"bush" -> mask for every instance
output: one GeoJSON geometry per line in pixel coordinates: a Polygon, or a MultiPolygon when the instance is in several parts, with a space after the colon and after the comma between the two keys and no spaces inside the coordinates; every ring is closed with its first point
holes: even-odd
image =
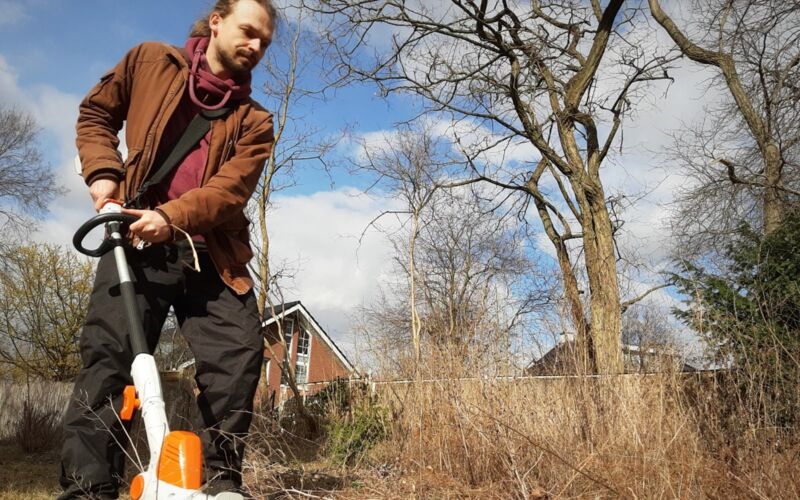
{"type": "Polygon", "coordinates": [[[27,453],[39,452],[51,448],[60,442],[61,434],[61,412],[36,406],[27,398],[23,403],[21,415],[14,425],[16,442],[21,449],[27,453]]]}
{"type": "Polygon", "coordinates": [[[332,414],[336,415],[346,413],[351,411],[353,405],[358,401],[362,400],[367,396],[369,388],[366,383],[357,381],[351,381],[345,378],[337,378],[313,396],[309,398],[306,403],[307,409],[313,414],[322,417],[328,416],[332,414]]]}
{"type": "Polygon", "coordinates": [[[680,272],[674,276],[679,289],[685,296],[686,310],[675,310],[678,317],[698,332],[705,341],[718,364],[731,367],[737,376],[738,396],[749,415],[750,424],[759,427],[775,426],[788,428],[796,425],[800,416],[800,398],[797,388],[800,365],[797,354],[800,350],[800,254],[796,250],[800,244],[800,214],[790,214],[775,233],[763,235],[746,226],[741,227],[736,243],[730,245],[725,255],[725,265],[714,273],[695,263],[682,262],[680,272]]]}
{"type": "Polygon", "coordinates": [[[350,413],[355,402],[363,400],[368,394],[368,385],[362,382],[354,382],[344,378],[337,378],[314,395],[308,396],[302,404],[294,398],[288,399],[284,404],[278,416],[279,425],[284,429],[305,439],[313,440],[320,437],[327,421],[340,419],[343,414],[350,413]]]}
{"type": "Polygon", "coordinates": [[[343,465],[352,465],[361,462],[366,453],[375,445],[386,437],[388,414],[387,409],[369,398],[353,406],[348,413],[340,415],[333,414],[326,424],[327,438],[326,452],[332,460],[343,465]]]}
{"type": "Polygon", "coordinates": [[[25,450],[26,443],[38,440],[42,441],[44,447],[48,441],[55,445],[60,439],[60,428],[62,424],[62,416],[72,393],[72,384],[32,380],[27,383],[23,384],[11,382],[0,382],[0,440],[6,440],[10,442],[20,442],[20,446],[25,450]],[[25,437],[32,432],[42,434],[41,439],[35,436],[31,437],[25,437]],[[54,427],[55,431],[51,432],[54,427]]]}

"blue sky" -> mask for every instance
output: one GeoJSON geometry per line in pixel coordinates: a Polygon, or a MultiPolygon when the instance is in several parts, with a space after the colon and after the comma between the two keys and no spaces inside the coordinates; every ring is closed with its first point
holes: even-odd
{"type": "MultiPolygon", "coordinates": [[[[42,150],[68,194],[54,201],[37,234],[39,240],[65,244],[80,223],[92,215],[88,192],[79,177],[73,172],[74,126],[78,103],[88,89],[134,45],[147,39],[182,45],[192,22],[207,10],[210,2],[193,0],[132,1],[92,0],[0,0],[0,97],[0,102],[11,103],[30,109],[42,127],[42,150]]],[[[357,240],[369,221],[396,201],[361,193],[368,180],[351,174],[343,165],[353,146],[343,140],[331,178],[316,165],[303,165],[297,170],[296,184],[276,197],[270,221],[275,259],[293,265],[299,272],[287,289],[288,300],[301,299],[350,354],[359,350],[359,340],[350,335],[354,312],[377,294],[377,283],[389,274],[390,245],[380,233],[370,232],[360,246],[357,240]]],[[[702,91],[702,82],[710,75],[686,64],[671,73],[678,78],[669,94],[652,98],[625,131],[626,152],[604,175],[607,192],[648,192],[626,214],[626,233],[620,242],[651,258],[655,271],[662,265],[670,244],[666,221],[674,189],[684,181],[675,171],[657,170],[657,149],[668,142],[668,132],[702,113],[702,105],[714,97],[702,91]]],[[[374,86],[352,85],[332,93],[326,101],[313,100],[292,112],[317,127],[322,135],[336,134],[348,126],[356,137],[375,138],[392,130],[393,124],[408,117],[416,103],[409,97],[396,96],[387,101],[378,97],[374,86]]],[[[275,106],[258,91],[265,78],[261,69],[254,74],[254,97],[269,108],[275,106]]],[[[542,237],[538,246],[545,256],[553,251],[542,237]]],[[[649,284],[654,275],[633,284],[633,291],[649,284]]],[[[668,305],[674,298],[663,292],[657,298],[668,305]]],[[[522,146],[517,153],[524,159],[530,150],[522,146]]]]}
{"type": "MultiPolygon", "coordinates": [[[[207,11],[208,1],[184,0],[123,2],[107,0],[93,0],[74,2],[63,0],[2,0],[0,6],[11,14],[0,23],[0,54],[15,72],[19,87],[32,90],[43,85],[51,86],[64,93],[81,96],[134,45],[146,40],[155,40],[182,46],[192,22],[207,11]]],[[[400,119],[396,107],[392,108],[391,103],[377,98],[372,87],[352,85],[329,93],[327,101],[310,101],[301,109],[295,109],[294,114],[313,115],[315,126],[320,127],[323,133],[335,133],[346,126],[370,130],[391,127],[393,120],[400,119]]],[[[302,181],[296,187],[297,192],[313,192],[330,184],[329,176],[304,168],[299,173],[302,181]]],[[[265,80],[263,70],[254,73],[253,96],[269,108],[277,107],[259,91],[265,80]]],[[[350,183],[342,171],[334,172],[336,183],[350,183]]]]}
{"type": "Polygon", "coordinates": [[[11,18],[3,21],[0,37],[0,49],[10,64],[20,72],[20,84],[29,85],[44,82],[57,85],[64,92],[84,93],[104,70],[112,66],[128,48],[143,40],[161,40],[171,43],[180,43],[192,20],[202,12],[202,2],[187,0],[120,2],[108,0],[92,0],[77,2],[58,0],[35,0],[24,2],[0,2],[19,6],[11,18]]]}
{"type": "MultiPolygon", "coordinates": [[[[79,102],[92,85],[134,45],[150,39],[183,46],[192,22],[207,11],[211,2],[192,0],[141,0],[134,2],[103,0],[72,1],[64,0],[0,0],[0,91],[0,103],[20,106],[31,112],[41,126],[40,147],[66,194],[52,201],[49,213],[45,213],[35,240],[67,245],[75,229],[93,214],[87,188],[74,170],[74,127],[79,102]]],[[[285,284],[287,300],[302,300],[351,355],[359,348],[349,334],[354,310],[375,294],[378,277],[387,275],[390,248],[383,235],[370,233],[359,246],[358,238],[373,217],[392,204],[391,200],[362,194],[368,180],[352,175],[343,160],[352,144],[342,140],[330,173],[311,163],[298,167],[293,185],[274,199],[275,205],[270,216],[274,259],[296,270],[295,279],[285,284]]],[[[345,126],[357,135],[392,128],[394,121],[405,118],[397,109],[409,110],[408,103],[379,100],[373,87],[352,85],[329,93],[326,100],[308,100],[291,112],[316,128],[321,136],[340,136],[345,126]]],[[[263,69],[254,72],[253,97],[270,109],[277,107],[260,90],[265,80],[263,69]]]]}

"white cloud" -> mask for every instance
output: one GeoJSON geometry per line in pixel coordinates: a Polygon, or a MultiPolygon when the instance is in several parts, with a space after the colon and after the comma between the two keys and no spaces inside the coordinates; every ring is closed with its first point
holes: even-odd
{"type": "Polygon", "coordinates": [[[352,147],[352,151],[345,151],[345,154],[351,154],[357,161],[362,162],[367,161],[368,154],[376,153],[387,150],[398,140],[399,132],[396,128],[388,130],[380,130],[363,133],[358,136],[352,141],[347,143],[352,147]]]}
{"type": "Polygon", "coordinates": [[[38,122],[56,140],[58,159],[54,167],[57,184],[64,188],[66,194],[53,200],[49,207],[50,217],[43,222],[38,236],[40,240],[70,245],[73,233],[79,226],[94,214],[88,189],[80,175],[76,172],[75,165],[77,150],[75,144],[75,124],[77,120],[80,97],[62,92],[50,86],[43,86],[35,89],[33,93],[32,110],[38,122]]]}
{"type": "MultiPolygon", "coordinates": [[[[0,102],[20,107],[33,115],[42,132],[41,146],[46,157],[51,160],[56,184],[66,191],[63,195],[53,199],[48,208],[49,213],[46,219],[39,223],[39,230],[33,237],[38,241],[71,246],[72,235],[80,225],[94,215],[90,195],[82,178],[76,171],[75,127],[81,96],[63,92],[50,85],[38,85],[26,88],[19,85],[16,71],[8,64],[6,59],[0,53],[0,102]]],[[[124,129],[120,133],[122,140],[119,148],[125,156],[124,129]]]]}
{"type": "Polygon", "coordinates": [[[15,104],[21,101],[21,93],[17,82],[18,76],[14,70],[9,64],[4,56],[0,53],[0,101],[4,104],[15,104]]]}
{"type": "MultiPolygon", "coordinates": [[[[330,192],[320,192],[304,195],[287,195],[275,197],[273,209],[267,214],[267,225],[271,240],[272,266],[285,264],[295,273],[289,283],[283,283],[285,301],[301,300],[329,333],[351,354],[356,350],[355,339],[350,334],[350,317],[363,303],[376,295],[379,283],[392,272],[391,247],[384,233],[369,226],[370,222],[383,211],[395,208],[397,203],[391,199],[370,197],[355,189],[343,188],[330,192]]],[[[397,227],[397,220],[387,216],[378,223],[380,229],[390,231],[397,227]]]]}
{"type": "Polygon", "coordinates": [[[458,121],[442,120],[436,120],[431,123],[432,131],[445,138],[449,139],[453,144],[472,155],[479,152],[478,161],[492,165],[502,165],[512,163],[532,163],[537,161],[541,156],[536,148],[527,140],[516,138],[508,141],[504,140],[506,136],[491,132],[486,126],[463,120],[458,121]]]}
{"type": "MultiPolygon", "coordinates": [[[[330,192],[319,192],[308,195],[284,196],[277,197],[273,208],[268,214],[268,230],[271,236],[273,261],[297,262],[299,270],[293,282],[300,299],[321,308],[345,310],[360,304],[363,298],[373,293],[376,281],[388,272],[389,245],[384,234],[369,226],[371,220],[383,211],[391,209],[393,203],[390,199],[369,197],[351,187],[330,192]]],[[[395,220],[388,216],[379,224],[383,228],[390,228],[395,220]]]]}
{"type": "MultiPolygon", "coordinates": [[[[276,5],[282,19],[294,23],[301,19],[305,28],[320,33],[328,29],[331,21],[330,17],[322,15],[312,15],[307,11],[301,9],[302,2],[298,0],[277,0],[276,5]]],[[[411,33],[411,30],[405,27],[387,23],[375,23],[370,26],[368,33],[364,40],[366,48],[373,49],[386,50],[390,49],[395,38],[401,35],[411,33]]],[[[407,8],[415,12],[423,13],[431,19],[446,21],[453,18],[452,12],[457,10],[451,2],[439,0],[432,1],[426,0],[407,0],[404,4],[407,8]]],[[[279,30],[278,35],[282,35],[279,30]]]]}
{"type": "Polygon", "coordinates": [[[56,184],[64,188],[65,194],[52,200],[48,208],[50,216],[39,224],[39,231],[34,237],[39,241],[70,245],[72,234],[81,224],[93,214],[87,188],[80,177],[75,173],[74,160],[76,154],[75,141],[75,126],[80,98],[47,85],[25,88],[19,85],[16,70],[9,65],[4,57],[0,53],[0,95],[3,103],[19,107],[31,113],[43,131],[41,145],[46,158],[51,158],[56,184]]]}
{"type": "MultiPolygon", "coordinates": [[[[531,165],[541,157],[537,149],[527,140],[517,137],[508,140],[507,136],[494,133],[487,127],[468,119],[454,120],[432,115],[423,117],[419,121],[420,128],[436,139],[442,139],[460,156],[462,151],[475,160],[476,164],[486,164],[491,169],[502,167],[506,170],[517,168],[521,164],[531,165]]],[[[352,155],[358,162],[364,162],[367,158],[367,153],[387,152],[399,141],[400,128],[363,132],[349,143],[351,150],[344,153],[352,155]]]]}
{"type": "Polygon", "coordinates": [[[27,18],[28,16],[25,10],[25,3],[17,1],[5,0],[0,0],[0,12],[2,12],[2,16],[0,16],[0,26],[9,26],[17,24],[27,18]]]}
{"type": "Polygon", "coordinates": [[[676,79],[664,96],[664,86],[651,94],[657,98],[641,104],[636,115],[625,123],[623,153],[610,161],[603,169],[602,176],[607,195],[624,192],[630,202],[622,215],[625,225],[620,241],[622,249],[635,252],[651,265],[663,264],[669,258],[673,248],[673,236],[670,224],[674,197],[679,187],[686,187],[688,180],[682,174],[679,165],[665,163],[662,155],[666,149],[672,147],[671,133],[682,128],[688,123],[695,123],[705,115],[705,106],[711,106],[723,98],[722,92],[707,89],[707,82],[714,75],[714,71],[697,65],[689,61],[681,61],[677,68],[669,72],[676,79]]]}

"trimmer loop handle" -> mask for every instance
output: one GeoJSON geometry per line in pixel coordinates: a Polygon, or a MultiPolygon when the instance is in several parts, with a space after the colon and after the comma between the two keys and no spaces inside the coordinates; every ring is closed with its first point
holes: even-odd
{"type": "Polygon", "coordinates": [[[73,244],[78,251],[86,255],[93,257],[100,257],[110,250],[115,246],[115,242],[109,238],[105,238],[101,244],[95,249],[86,249],[83,245],[83,241],[88,233],[93,229],[101,224],[118,223],[120,226],[117,231],[124,236],[127,232],[127,226],[139,219],[135,216],[122,213],[109,212],[99,214],[90,219],[81,226],[76,232],[73,238],[73,244]]]}

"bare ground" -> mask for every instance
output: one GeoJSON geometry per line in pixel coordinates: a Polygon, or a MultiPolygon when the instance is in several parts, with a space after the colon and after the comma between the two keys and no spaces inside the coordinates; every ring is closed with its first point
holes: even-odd
{"type": "MultiPolygon", "coordinates": [[[[258,484],[260,478],[251,474],[246,477],[246,481],[254,492],[264,491],[264,498],[338,498],[342,492],[345,498],[364,498],[359,492],[360,480],[341,469],[331,468],[320,462],[302,463],[294,464],[290,467],[277,466],[271,469],[269,479],[262,485],[258,484]]],[[[0,441],[0,500],[50,500],[60,494],[61,489],[58,483],[59,467],[59,453],[57,448],[38,453],[24,453],[11,439],[0,441]]],[[[121,495],[121,499],[128,499],[128,495],[121,495]]]]}
{"type": "Polygon", "coordinates": [[[19,499],[51,499],[59,494],[58,475],[59,471],[58,460],[58,452],[53,450],[34,454],[25,454],[11,440],[0,441],[0,499],[4,500],[19,499]]]}

